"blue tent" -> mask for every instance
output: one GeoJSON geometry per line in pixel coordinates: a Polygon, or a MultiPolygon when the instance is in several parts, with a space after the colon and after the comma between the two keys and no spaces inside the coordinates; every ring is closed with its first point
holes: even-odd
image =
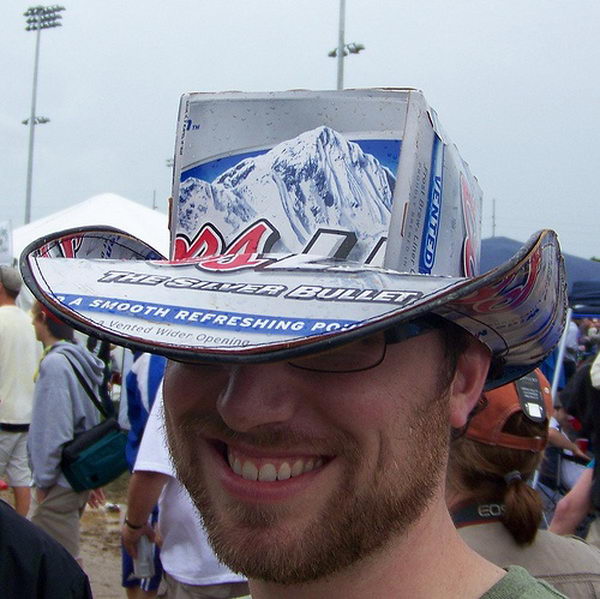
{"type": "Polygon", "coordinates": [[[600,283],[593,281],[574,281],[572,289],[569,295],[570,303],[574,316],[578,317],[591,316],[596,317],[600,315],[600,283]]]}

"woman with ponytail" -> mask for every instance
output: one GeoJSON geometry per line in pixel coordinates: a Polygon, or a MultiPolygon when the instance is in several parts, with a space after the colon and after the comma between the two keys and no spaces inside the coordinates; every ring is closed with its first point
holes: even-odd
{"type": "Polygon", "coordinates": [[[524,567],[534,576],[546,580],[570,598],[600,597],[600,552],[579,539],[559,536],[544,530],[538,530],[543,515],[541,498],[528,482],[533,477],[547,442],[549,420],[552,414],[550,386],[540,371],[536,371],[518,381],[483,394],[466,428],[451,444],[447,483],[447,502],[456,527],[469,546],[490,561],[504,568],[514,564],[524,567]]]}

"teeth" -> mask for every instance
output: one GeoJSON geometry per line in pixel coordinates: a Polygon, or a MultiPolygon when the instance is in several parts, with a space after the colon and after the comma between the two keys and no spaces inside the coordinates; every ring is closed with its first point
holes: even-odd
{"type": "Polygon", "coordinates": [[[256,481],[258,476],[258,470],[254,464],[249,461],[245,461],[243,465],[242,470],[242,476],[245,480],[256,481]]]}
{"type": "Polygon", "coordinates": [[[278,473],[277,474],[277,479],[280,480],[286,480],[290,478],[291,476],[291,469],[289,463],[285,462],[280,466],[278,473]]]}
{"type": "Polygon", "coordinates": [[[272,482],[277,480],[277,472],[275,466],[272,464],[268,463],[263,465],[260,469],[258,476],[258,481],[272,482]]]}
{"type": "Polygon", "coordinates": [[[281,481],[290,479],[312,471],[323,466],[323,458],[317,458],[297,459],[291,466],[289,462],[282,462],[278,469],[273,463],[265,463],[259,468],[252,461],[248,460],[242,462],[228,447],[227,456],[227,460],[233,472],[246,480],[252,481],[271,482],[279,480],[281,481]]]}
{"type": "Polygon", "coordinates": [[[232,469],[236,474],[241,476],[242,474],[242,468],[240,460],[236,458],[233,464],[232,469]]]}
{"type": "Polygon", "coordinates": [[[302,460],[297,460],[293,465],[291,469],[291,477],[295,477],[298,476],[303,473],[304,469],[304,465],[302,460]]]}

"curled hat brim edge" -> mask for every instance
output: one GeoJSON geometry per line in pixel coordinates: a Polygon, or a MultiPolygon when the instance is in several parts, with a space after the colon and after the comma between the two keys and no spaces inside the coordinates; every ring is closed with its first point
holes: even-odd
{"type": "MultiPolygon", "coordinates": [[[[144,262],[150,257],[162,272],[180,273],[182,264],[168,262],[144,242],[116,228],[83,227],[59,232],[34,241],[22,253],[20,263],[23,280],[37,299],[60,318],[81,332],[136,350],[158,353],[177,360],[244,363],[255,363],[281,360],[334,347],[431,312],[457,323],[489,347],[495,359],[503,364],[502,373],[490,378],[488,388],[504,384],[534,369],[554,347],[561,335],[566,313],[566,288],[563,265],[556,235],[553,231],[543,230],[532,236],[509,261],[485,273],[470,279],[414,275],[356,265],[354,270],[343,267],[353,276],[379,276],[381,280],[410,281],[413,289],[430,287],[419,297],[399,307],[377,311],[348,328],[266,343],[225,349],[144,338],[110,326],[58,299],[65,296],[65,285],[71,298],[85,289],[98,292],[101,286],[94,281],[93,265],[109,264],[112,258],[129,255],[130,260],[120,258],[119,265],[144,262]],[[77,252],[71,241],[75,238],[95,240],[95,246],[77,252]],[[60,248],[59,261],[48,260],[48,248],[60,248]],[[68,240],[73,256],[65,256],[64,239],[68,240]],[[107,246],[117,250],[107,254],[107,246]],[[58,279],[63,288],[57,290],[58,279]],[[82,282],[80,275],[90,279],[82,282]]],[[[194,296],[200,305],[209,296],[194,296]]],[[[312,280],[320,273],[313,271],[307,280],[312,280]]]]}

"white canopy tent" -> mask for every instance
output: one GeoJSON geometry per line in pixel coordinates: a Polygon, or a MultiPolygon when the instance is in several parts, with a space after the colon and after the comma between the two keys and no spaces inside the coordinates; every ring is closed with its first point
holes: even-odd
{"type": "MultiPolygon", "coordinates": [[[[18,261],[21,253],[28,244],[45,235],[66,229],[94,225],[120,228],[138,237],[166,256],[169,255],[168,215],[149,208],[113,193],[106,193],[94,196],[84,201],[15,229],[12,234],[12,255],[18,261]]],[[[24,285],[17,301],[24,310],[29,310],[34,298],[24,285]]],[[[131,360],[128,352],[124,352],[119,348],[117,352],[117,359],[124,377],[130,365],[131,360]]],[[[115,386],[112,392],[114,398],[119,398],[121,386],[115,386]]],[[[85,344],[85,335],[77,334],[81,343],[85,344]]],[[[126,421],[121,421],[122,425],[128,426],[126,421]]],[[[122,402],[125,408],[127,402],[122,402]]]]}
{"type": "Polygon", "coordinates": [[[113,193],[105,193],[90,198],[75,205],[32,222],[15,229],[12,236],[12,246],[13,256],[18,260],[23,249],[34,240],[50,233],[70,228],[93,225],[110,226],[122,229],[134,235],[149,244],[164,255],[168,256],[169,248],[168,218],[166,214],[149,208],[113,193]]]}

